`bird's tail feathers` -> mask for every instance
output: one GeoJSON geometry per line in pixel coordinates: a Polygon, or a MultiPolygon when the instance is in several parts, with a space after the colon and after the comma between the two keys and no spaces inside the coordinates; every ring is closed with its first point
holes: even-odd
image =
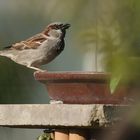
{"type": "Polygon", "coordinates": [[[10,51],[2,50],[4,51],[0,51],[0,56],[4,56],[10,58],[14,57],[13,56],[13,55],[10,51]]]}

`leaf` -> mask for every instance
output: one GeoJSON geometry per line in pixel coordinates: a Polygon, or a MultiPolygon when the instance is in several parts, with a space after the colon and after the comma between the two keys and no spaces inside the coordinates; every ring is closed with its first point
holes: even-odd
{"type": "Polygon", "coordinates": [[[115,94],[114,93],[117,88],[117,87],[119,84],[121,80],[121,75],[117,76],[113,76],[111,79],[110,84],[110,88],[111,94],[115,94]]]}
{"type": "Polygon", "coordinates": [[[50,133],[45,133],[41,135],[36,139],[39,140],[52,140],[50,133]]]}

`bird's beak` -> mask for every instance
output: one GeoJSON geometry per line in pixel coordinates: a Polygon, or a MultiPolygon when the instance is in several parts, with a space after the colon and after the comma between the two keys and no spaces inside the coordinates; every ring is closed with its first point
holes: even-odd
{"type": "Polygon", "coordinates": [[[62,26],[62,30],[63,28],[64,30],[69,28],[71,25],[69,24],[63,24],[62,26]]]}

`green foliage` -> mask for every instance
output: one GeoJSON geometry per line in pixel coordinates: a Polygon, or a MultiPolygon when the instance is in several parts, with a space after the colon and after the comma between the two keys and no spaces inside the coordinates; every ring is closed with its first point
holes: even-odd
{"type": "Polygon", "coordinates": [[[121,76],[118,76],[114,75],[117,77],[113,77],[113,75],[110,82],[110,88],[111,94],[113,94],[118,86],[121,80],[121,76]]]}
{"type": "Polygon", "coordinates": [[[51,134],[49,133],[44,133],[38,137],[37,140],[54,140],[51,138],[51,134]]]}
{"type": "Polygon", "coordinates": [[[111,93],[113,93],[118,85],[121,78],[122,83],[126,82],[130,82],[132,80],[137,80],[137,82],[140,78],[140,75],[138,74],[140,69],[139,61],[140,53],[140,18],[140,1],[138,0],[119,0],[115,1],[110,1],[112,2],[111,7],[107,7],[102,5],[103,1],[102,4],[99,0],[97,7],[96,14],[96,25],[94,22],[92,25],[88,30],[83,31],[84,37],[87,43],[93,43],[93,46],[98,46],[98,50],[104,55],[103,60],[104,65],[105,63],[105,70],[112,73],[112,77],[110,85],[111,93]]]}

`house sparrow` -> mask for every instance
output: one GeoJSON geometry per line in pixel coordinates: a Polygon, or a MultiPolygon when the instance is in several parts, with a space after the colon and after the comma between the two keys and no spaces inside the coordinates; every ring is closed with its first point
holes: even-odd
{"type": "Polygon", "coordinates": [[[40,69],[39,68],[40,66],[48,63],[51,61],[63,51],[65,44],[64,39],[66,31],[70,26],[70,24],[55,23],[51,23],[53,24],[48,25],[41,33],[37,34],[30,38],[24,41],[19,42],[5,48],[4,50],[0,51],[0,55],[3,56],[7,57],[19,64],[26,66],[29,68],[39,71],[43,71],[40,69]]]}

